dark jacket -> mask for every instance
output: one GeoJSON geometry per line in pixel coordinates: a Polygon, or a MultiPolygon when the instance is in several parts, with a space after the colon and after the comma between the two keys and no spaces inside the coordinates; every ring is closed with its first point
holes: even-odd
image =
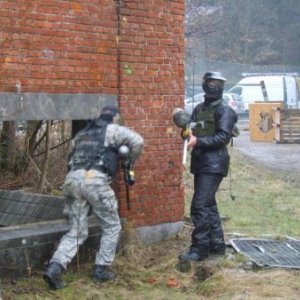
{"type": "MultiPolygon", "coordinates": [[[[216,106],[214,113],[215,119],[215,134],[208,136],[197,137],[197,144],[192,150],[190,170],[192,174],[203,173],[218,173],[227,176],[229,167],[230,159],[227,149],[227,147],[232,137],[232,132],[234,125],[238,119],[236,113],[226,104],[223,102],[216,106]]],[[[202,120],[197,120],[197,115],[200,109],[207,109],[211,102],[205,99],[205,102],[197,105],[194,110],[191,117],[191,122],[198,122],[202,120]]]]}

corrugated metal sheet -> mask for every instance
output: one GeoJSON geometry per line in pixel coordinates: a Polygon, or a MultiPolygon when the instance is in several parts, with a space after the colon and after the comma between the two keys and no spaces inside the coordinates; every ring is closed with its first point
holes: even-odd
{"type": "Polygon", "coordinates": [[[16,191],[0,190],[0,226],[4,227],[38,222],[45,221],[55,220],[59,219],[64,218],[63,211],[65,200],[63,197],[58,197],[47,195],[28,193],[20,191],[16,191]]]}

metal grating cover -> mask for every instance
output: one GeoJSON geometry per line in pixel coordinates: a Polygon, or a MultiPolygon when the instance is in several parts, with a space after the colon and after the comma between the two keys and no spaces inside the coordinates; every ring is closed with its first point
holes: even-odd
{"type": "Polygon", "coordinates": [[[264,267],[274,267],[293,268],[300,269],[300,241],[292,240],[277,240],[255,239],[242,239],[231,239],[230,242],[234,249],[238,252],[248,257],[255,263],[259,266],[264,267]]]}

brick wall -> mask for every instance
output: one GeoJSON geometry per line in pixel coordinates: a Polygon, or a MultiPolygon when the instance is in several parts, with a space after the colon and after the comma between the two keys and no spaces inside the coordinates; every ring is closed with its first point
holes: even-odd
{"type": "Polygon", "coordinates": [[[0,34],[1,52],[0,61],[1,65],[0,78],[0,91],[11,92],[19,92],[21,87],[23,93],[29,92],[80,93],[116,93],[117,80],[116,17],[116,10],[115,1],[87,1],[70,1],[48,0],[41,1],[35,0],[30,1],[22,0],[11,0],[7,1],[0,1],[0,34]]]}
{"type": "Polygon", "coordinates": [[[168,222],[176,222],[183,219],[184,199],[184,188],[182,184],[182,171],[181,160],[182,142],[179,137],[179,131],[173,124],[171,116],[174,107],[183,107],[184,89],[184,0],[150,0],[146,1],[134,0],[85,0],[77,1],[45,0],[41,1],[11,0],[0,2],[0,44],[1,48],[0,59],[0,93],[52,93],[60,95],[67,94],[115,94],[126,125],[132,127],[145,138],[145,152],[136,165],[136,185],[131,188],[131,211],[126,210],[126,197],[121,174],[117,178],[115,186],[120,202],[121,215],[133,222],[133,226],[153,225],[168,222]]]}

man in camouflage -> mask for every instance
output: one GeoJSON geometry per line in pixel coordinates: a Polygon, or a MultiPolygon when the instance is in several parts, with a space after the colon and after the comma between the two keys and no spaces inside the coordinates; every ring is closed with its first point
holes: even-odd
{"type": "Polygon", "coordinates": [[[143,149],[143,139],[140,135],[126,127],[119,125],[120,120],[120,116],[116,107],[112,106],[105,106],[102,110],[99,118],[94,120],[78,133],[73,140],[68,165],[69,170],[63,188],[63,192],[66,199],[66,203],[64,211],[67,214],[71,228],[62,238],[50,262],[50,264],[43,276],[44,280],[48,283],[50,288],[57,289],[65,287],[65,285],[61,279],[61,273],[67,269],[67,265],[75,257],[78,247],[88,238],[88,214],[92,206],[93,213],[98,217],[101,226],[102,232],[99,250],[97,251],[95,259],[95,265],[92,276],[95,280],[102,281],[107,281],[115,279],[115,274],[107,268],[112,264],[114,259],[119,236],[121,229],[120,219],[118,213],[118,204],[115,194],[110,185],[118,167],[118,150],[120,146],[125,145],[129,147],[131,154],[131,163],[133,164],[141,154],[143,149]]]}

